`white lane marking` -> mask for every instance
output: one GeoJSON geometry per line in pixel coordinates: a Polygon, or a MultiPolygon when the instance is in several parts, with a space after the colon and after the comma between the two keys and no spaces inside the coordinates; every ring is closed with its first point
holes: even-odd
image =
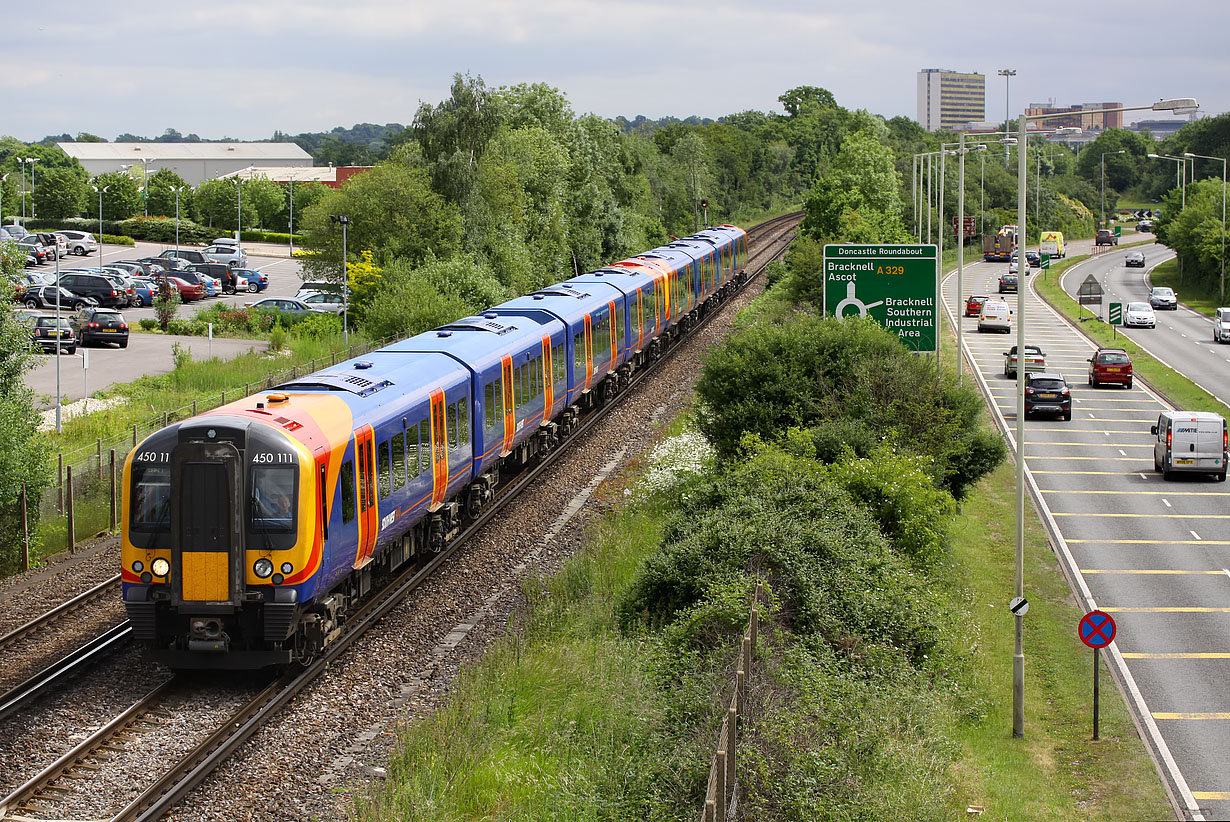
{"type": "Polygon", "coordinates": [[[1110,436],[1110,432],[1108,431],[1103,431],[1104,435],[1109,436],[1110,436]]]}
{"type": "Polygon", "coordinates": [[[1198,533],[1193,530],[1189,530],[1189,533],[1197,540],[1202,540],[1202,539],[1198,533]]]}
{"type": "Polygon", "coordinates": [[[1143,479],[1147,480],[1147,479],[1146,475],[1142,472],[1138,472],[1138,475],[1143,479]]]}
{"type": "Polygon", "coordinates": [[[1118,449],[1120,454],[1125,457],[1127,456],[1125,452],[1121,449],[1118,449]]]}
{"type": "Polygon", "coordinates": [[[1229,578],[1230,576],[1230,569],[1227,569],[1223,568],[1223,573],[1225,573],[1229,578]]]}
{"type": "Polygon", "coordinates": [[[1167,499],[1163,498],[1162,501],[1166,506],[1167,507],[1173,507],[1172,505],[1167,499]]]}

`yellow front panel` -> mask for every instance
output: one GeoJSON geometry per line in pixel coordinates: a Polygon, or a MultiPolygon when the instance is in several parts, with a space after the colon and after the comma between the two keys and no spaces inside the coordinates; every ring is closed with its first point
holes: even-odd
{"type": "Polygon", "coordinates": [[[183,552],[182,557],[182,598],[186,601],[226,601],[228,597],[228,583],[229,557],[226,552],[183,552]]]}

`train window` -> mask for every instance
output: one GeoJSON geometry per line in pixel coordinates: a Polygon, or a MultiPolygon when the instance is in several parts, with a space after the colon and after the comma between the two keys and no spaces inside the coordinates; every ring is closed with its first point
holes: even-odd
{"type": "Polygon", "coordinates": [[[405,455],[405,435],[399,432],[392,438],[392,484],[394,489],[400,489],[405,483],[406,464],[405,455]]]}
{"type": "Polygon", "coordinates": [[[536,357],[531,361],[529,370],[530,384],[530,394],[531,400],[541,395],[541,371],[542,365],[540,357],[536,357]]]}
{"type": "MultiPolygon", "coordinates": [[[[297,469],[289,466],[258,466],[251,469],[251,493],[249,497],[249,531],[254,534],[295,534],[296,487],[297,469]]],[[[257,544],[249,544],[250,548],[269,549],[284,549],[293,547],[294,539],[287,540],[263,539],[257,538],[257,544]]]]}
{"type": "Polygon", "coordinates": [[[458,418],[457,403],[449,405],[447,414],[446,414],[448,426],[448,449],[451,451],[457,448],[459,444],[458,431],[458,418]]]}
{"type": "Polygon", "coordinates": [[[340,472],[342,515],[343,524],[347,524],[353,521],[356,515],[356,509],[355,494],[356,490],[355,483],[354,464],[352,460],[347,460],[342,465],[340,472]]]}
{"type": "Polygon", "coordinates": [[[406,433],[406,454],[408,479],[413,479],[420,474],[419,461],[418,424],[408,426],[406,433]]]}
{"type": "Polygon", "coordinates": [[[553,348],[552,359],[554,370],[554,377],[553,382],[558,383],[562,381],[566,378],[566,365],[564,361],[564,346],[561,342],[553,348]]]}
{"type": "Polygon", "coordinates": [[[494,406],[495,410],[494,414],[496,427],[502,426],[503,419],[506,413],[504,398],[504,382],[503,375],[494,381],[494,395],[495,393],[494,406]]]}
{"type": "Polygon", "coordinates": [[[379,444],[377,453],[378,457],[378,486],[380,499],[386,498],[390,492],[391,483],[390,474],[390,449],[388,441],[384,441],[379,444]]]}
{"type": "Polygon", "coordinates": [[[617,349],[621,352],[625,349],[625,327],[624,318],[621,312],[616,324],[617,349]]]}
{"type": "Polygon", "coordinates": [[[419,453],[419,474],[429,471],[431,464],[431,448],[430,423],[428,419],[423,419],[419,425],[420,438],[419,453]]]}
{"type": "Polygon", "coordinates": [[[463,397],[458,403],[458,418],[459,440],[462,446],[468,445],[470,438],[468,415],[468,406],[467,399],[463,397]]]}
{"type": "Polygon", "coordinates": [[[520,371],[514,367],[512,371],[513,407],[514,412],[522,406],[523,402],[521,391],[520,371]]]}
{"type": "Polygon", "coordinates": [[[366,511],[370,503],[369,483],[370,479],[370,452],[365,441],[358,444],[356,450],[358,457],[359,479],[359,508],[360,512],[366,511]]]}
{"type": "Polygon", "coordinates": [[[170,533],[170,466],[134,465],[132,472],[133,491],[130,518],[130,530],[148,533],[170,533]]]}
{"type": "Polygon", "coordinates": [[[574,370],[579,375],[583,372],[585,363],[584,344],[584,339],[583,334],[579,333],[574,336],[574,370]]]}
{"type": "Polygon", "coordinates": [[[494,427],[495,423],[494,390],[494,382],[487,382],[485,386],[484,399],[484,415],[485,429],[488,430],[494,427]]]}
{"type": "Polygon", "coordinates": [[[530,371],[528,362],[521,365],[519,371],[519,380],[521,388],[521,399],[519,407],[528,403],[531,397],[530,392],[529,371],[530,371]]]}
{"type": "Polygon", "coordinates": [[[322,462],[319,467],[318,483],[317,488],[320,521],[324,539],[328,540],[328,517],[326,488],[327,482],[327,465],[322,462]]]}

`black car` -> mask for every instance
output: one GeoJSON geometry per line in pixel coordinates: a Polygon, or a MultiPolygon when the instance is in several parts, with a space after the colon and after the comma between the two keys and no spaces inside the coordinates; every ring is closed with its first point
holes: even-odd
{"type": "Polygon", "coordinates": [[[1026,260],[1029,268],[1040,268],[1041,262],[1039,253],[1035,251],[1027,251],[1025,253],[1026,260]]]}
{"type": "Polygon", "coordinates": [[[76,333],[80,345],[84,346],[93,343],[115,343],[121,348],[127,348],[129,333],[129,327],[120,312],[109,308],[89,307],[80,311],[70,319],[70,324],[76,333]]]}
{"type": "Polygon", "coordinates": [[[156,264],[138,260],[127,260],[123,261],[108,263],[106,267],[113,268],[120,268],[129,272],[131,276],[137,276],[146,277],[153,276],[165,270],[165,267],[156,264]]]}
{"type": "Polygon", "coordinates": [[[1070,388],[1062,374],[1047,372],[1032,373],[1026,372],[1025,399],[1025,416],[1038,412],[1062,413],[1064,420],[1071,420],[1072,412],[1070,388]]]}
{"type": "Polygon", "coordinates": [[[172,273],[181,270],[186,270],[190,263],[182,259],[171,257],[159,257],[152,257],[138,258],[132,262],[161,266],[164,271],[172,273]]]}
{"type": "Polygon", "coordinates": [[[1018,291],[1018,277],[1014,274],[1004,274],[999,277],[998,288],[999,293],[1011,292],[1014,293],[1018,291]]]}
{"type": "Polygon", "coordinates": [[[70,354],[74,354],[76,350],[76,337],[67,317],[63,316],[58,319],[58,328],[56,316],[41,315],[34,318],[32,333],[32,341],[49,353],[61,349],[70,354]]]}
{"type": "Polygon", "coordinates": [[[92,297],[102,307],[113,307],[126,305],[129,300],[129,295],[106,277],[100,274],[88,273],[83,272],[79,273],[74,272],[61,276],[61,286],[80,296],[92,297]]]}
{"type": "Polygon", "coordinates": [[[191,264],[189,268],[192,272],[206,275],[221,282],[223,292],[227,294],[234,294],[236,290],[236,277],[234,268],[224,263],[211,262],[200,264],[191,264]]]}
{"type": "Polygon", "coordinates": [[[1096,246],[1109,245],[1118,245],[1118,237],[1110,230],[1107,229],[1097,230],[1095,241],[1096,246]]]}
{"type": "Polygon", "coordinates": [[[37,264],[42,264],[52,259],[49,251],[43,243],[34,235],[27,235],[16,242],[28,253],[35,258],[37,264]]]}
{"type": "MultiPolygon", "coordinates": [[[[56,287],[52,285],[32,285],[24,290],[20,302],[28,308],[35,309],[54,309],[56,304],[56,287]]],[[[61,286],[59,298],[61,309],[65,311],[75,311],[85,307],[98,305],[93,298],[78,295],[61,286]]]]}

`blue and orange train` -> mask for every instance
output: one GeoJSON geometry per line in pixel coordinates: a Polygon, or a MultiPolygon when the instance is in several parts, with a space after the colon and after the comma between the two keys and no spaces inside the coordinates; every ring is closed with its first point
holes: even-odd
{"type": "Polygon", "coordinates": [[[139,443],[124,464],[121,551],[123,600],[135,632],[154,658],[175,668],[257,668],[310,659],[336,637],[347,609],[370,589],[374,570],[393,569],[441,547],[488,503],[502,480],[550,449],[576,425],[584,408],[605,402],[744,279],[748,235],[735,226],[719,226],[525,296],[166,427],[139,443]]]}

